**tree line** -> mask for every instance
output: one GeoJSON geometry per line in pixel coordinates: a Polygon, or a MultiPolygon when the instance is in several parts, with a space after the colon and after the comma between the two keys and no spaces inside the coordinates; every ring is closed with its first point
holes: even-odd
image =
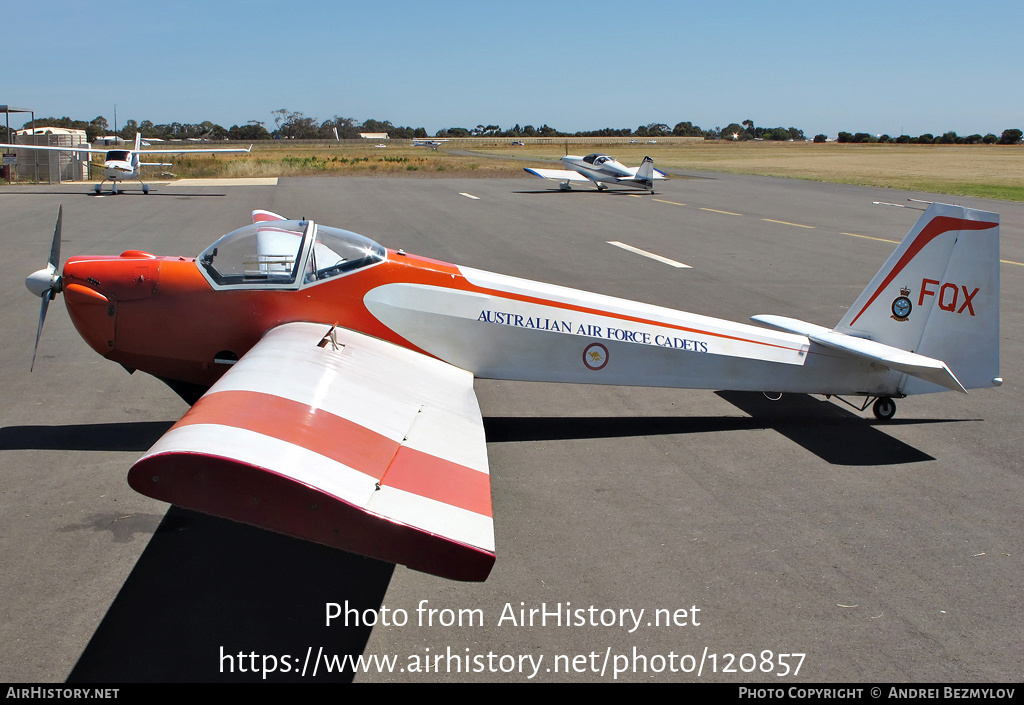
{"type": "MultiPolygon", "coordinates": [[[[937,137],[927,132],[914,138],[905,134],[894,138],[886,134],[877,136],[865,133],[859,133],[839,132],[836,141],[842,143],[886,143],[911,144],[998,144],[1009,145],[1021,143],[1023,132],[1018,129],[1007,129],[998,137],[992,133],[984,135],[976,134],[961,136],[952,130],[937,137]]],[[[815,135],[814,142],[826,142],[826,135],[815,135]]]]}
{"type": "MultiPolygon", "coordinates": [[[[358,139],[361,133],[386,133],[390,138],[401,139],[428,138],[428,133],[424,127],[396,126],[389,121],[369,119],[363,121],[335,116],[323,121],[283,108],[271,112],[271,122],[253,120],[226,128],[212,122],[155,124],[147,119],[140,122],[131,119],[115,132],[104,116],[99,116],[90,121],[51,117],[35,119],[34,127],[49,126],[84,130],[90,143],[101,136],[114,134],[131,141],[137,132],[145,138],[169,140],[192,139],[254,141],[280,139],[358,139]]],[[[674,136],[701,137],[707,140],[729,140],[806,141],[803,130],[793,127],[760,127],[750,119],[724,127],[702,128],[688,121],[680,122],[671,127],[664,123],[651,123],[633,128],[604,128],[597,130],[570,132],[561,131],[546,124],[537,127],[528,124],[504,129],[495,124],[439,129],[433,136],[437,138],[482,137],[627,137],[650,138],[674,136]]],[[[915,137],[839,132],[836,142],[843,143],[956,144],[1016,144],[1021,142],[1022,130],[1006,129],[998,138],[994,133],[960,136],[951,131],[938,136],[927,133],[915,137]]],[[[826,142],[826,135],[820,133],[813,138],[813,142],[826,142]]],[[[4,135],[4,141],[10,142],[10,135],[4,135]]]]}

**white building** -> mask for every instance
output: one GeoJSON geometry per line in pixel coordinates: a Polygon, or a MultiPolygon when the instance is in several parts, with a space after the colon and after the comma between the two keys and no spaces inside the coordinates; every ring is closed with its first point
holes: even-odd
{"type": "MultiPolygon", "coordinates": [[[[22,149],[15,148],[18,163],[17,174],[19,179],[58,183],[65,180],[84,180],[89,178],[88,168],[89,154],[59,151],[22,149]]],[[[80,146],[90,147],[84,130],[55,127],[38,127],[15,132],[14,144],[21,145],[71,147],[80,146]]]]}

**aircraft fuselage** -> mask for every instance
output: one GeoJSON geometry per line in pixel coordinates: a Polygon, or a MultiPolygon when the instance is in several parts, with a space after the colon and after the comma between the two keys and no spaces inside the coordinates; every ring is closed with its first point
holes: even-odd
{"type": "Polygon", "coordinates": [[[229,367],[222,361],[239,359],[269,330],[286,322],[309,321],[353,329],[440,359],[483,378],[538,381],[765,391],[791,391],[842,394],[895,394],[900,375],[818,349],[806,337],[477,270],[391,251],[383,261],[339,277],[305,283],[293,289],[215,287],[194,258],[160,257],[130,250],[119,257],[73,257],[65,263],[63,279],[66,304],[75,326],[89,345],[106,358],[164,379],[208,389],[229,367]]]}

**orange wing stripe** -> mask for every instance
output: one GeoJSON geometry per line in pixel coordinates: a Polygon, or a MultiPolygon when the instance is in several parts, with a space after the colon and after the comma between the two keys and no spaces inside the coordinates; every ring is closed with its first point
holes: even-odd
{"type": "Polygon", "coordinates": [[[209,424],[229,426],[257,433],[305,448],[378,480],[387,472],[388,486],[490,517],[491,511],[489,477],[485,474],[459,464],[412,449],[354,422],[321,409],[273,395],[253,391],[231,390],[205,395],[174,427],[196,424],[209,424]]]}

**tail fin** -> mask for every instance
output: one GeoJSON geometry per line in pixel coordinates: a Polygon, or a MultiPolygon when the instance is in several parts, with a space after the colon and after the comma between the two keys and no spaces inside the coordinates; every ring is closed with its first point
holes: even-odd
{"type": "MultiPolygon", "coordinates": [[[[999,372],[999,215],[994,213],[934,202],[919,219],[834,330],[840,333],[863,338],[945,362],[966,389],[1000,385],[999,372]]],[[[908,376],[900,386],[904,395],[938,390],[943,388],[924,380],[908,376]]]]}
{"type": "Polygon", "coordinates": [[[141,150],[141,133],[137,132],[135,138],[134,149],[135,153],[141,150]]]}
{"type": "Polygon", "coordinates": [[[654,171],[653,160],[649,156],[645,156],[644,160],[637,170],[636,177],[637,180],[643,182],[646,188],[653,190],[654,171]]]}

